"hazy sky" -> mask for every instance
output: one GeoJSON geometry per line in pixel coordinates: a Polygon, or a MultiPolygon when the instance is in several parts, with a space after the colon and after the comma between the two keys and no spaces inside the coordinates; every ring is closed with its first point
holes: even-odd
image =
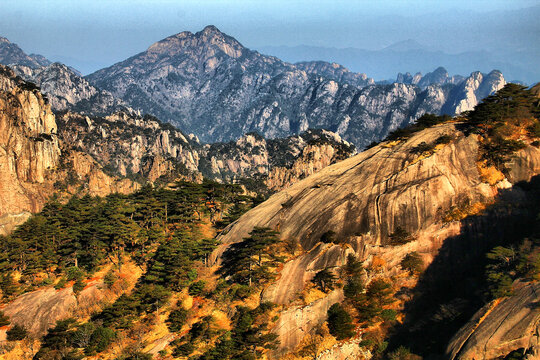
{"type": "Polygon", "coordinates": [[[320,1],[270,0],[184,0],[180,1],[164,0],[150,1],[128,0],[0,0],[0,35],[19,45],[28,53],[40,53],[53,60],[59,60],[80,69],[84,73],[112,64],[144,50],[152,43],[170,35],[186,30],[195,32],[212,23],[247,46],[255,49],[270,45],[312,45],[330,47],[353,47],[367,49],[379,49],[402,40],[413,39],[432,48],[456,53],[473,49],[497,50],[501,48],[525,49],[540,52],[540,27],[537,16],[540,0],[365,0],[351,1],[327,0],[320,1]],[[537,13],[520,10],[534,6],[537,13]]]}

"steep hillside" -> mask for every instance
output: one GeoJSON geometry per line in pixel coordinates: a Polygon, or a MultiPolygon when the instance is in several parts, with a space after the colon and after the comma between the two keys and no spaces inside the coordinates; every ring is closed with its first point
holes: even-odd
{"type": "MultiPolygon", "coordinates": [[[[325,63],[307,63],[292,65],[248,49],[213,26],[209,26],[197,33],[183,32],[153,44],[148,50],[86,77],[91,84],[108,91],[134,108],[154,115],[200,137],[205,142],[225,141],[236,139],[249,132],[257,132],[268,138],[285,137],[313,128],[321,128],[336,132],[346,140],[361,148],[375,140],[379,140],[396,128],[409,124],[426,112],[451,114],[472,108],[459,104],[463,101],[472,106],[479,100],[468,92],[452,92],[453,84],[426,86],[425,90],[409,84],[373,85],[360,88],[355,85],[366,85],[363,75],[351,73],[340,67],[325,63]]],[[[487,82],[483,86],[498,89],[504,85],[504,79],[500,76],[487,82]]]]}
{"type": "MultiPolygon", "coordinates": [[[[479,264],[485,251],[500,243],[502,234],[512,233],[517,224],[505,219],[511,214],[517,219],[535,219],[534,204],[537,194],[527,200],[526,193],[519,187],[512,191],[514,183],[527,182],[540,173],[540,151],[538,147],[538,101],[531,99],[527,91],[513,85],[507,87],[474,111],[469,119],[464,118],[431,127],[418,132],[397,133],[388,140],[358,155],[331,166],[277,194],[247,213],[229,227],[219,239],[222,243],[214,253],[213,259],[219,262],[221,256],[227,257],[228,246],[242,241],[256,227],[268,227],[279,231],[282,239],[298,242],[303,250],[295,259],[285,263],[276,281],[262,292],[262,300],[290,306],[274,329],[281,341],[280,355],[302,344],[304,336],[326,320],[326,312],[332,304],[344,300],[343,290],[338,288],[316,298],[304,297],[314,276],[325,270],[339,274],[338,268],[344,269],[350,254],[359,259],[366,271],[363,276],[368,285],[379,280],[392,282],[393,291],[402,290],[393,300],[403,310],[403,302],[411,299],[413,286],[402,269],[406,256],[416,257],[424,267],[436,258],[441,247],[450,247],[454,239],[464,235],[463,242],[471,241],[476,248],[457,247],[446,250],[451,252],[452,266],[446,265],[445,270],[450,277],[461,262],[463,270],[468,269],[459,257],[464,257],[479,264]],[[483,217],[466,222],[470,217],[499,202],[503,202],[483,217]]],[[[422,318],[415,317],[407,322],[404,331],[411,331],[415,350],[436,351],[429,343],[439,341],[433,333],[437,329],[422,325],[422,318]],[[418,328],[431,330],[418,334],[418,328]]],[[[371,308],[361,305],[363,300],[354,300],[360,315],[371,308]]],[[[432,309],[424,303],[416,314],[424,314],[432,309]]],[[[430,293],[434,287],[424,286],[416,291],[430,293]]],[[[431,274],[430,286],[438,280],[431,274]]],[[[383,302],[384,310],[395,309],[383,302]]]]}
{"type": "Polygon", "coordinates": [[[51,63],[47,59],[40,55],[33,54],[27,55],[17,44],[11,43],[7,38],[0,37],[0,64],[7,65],[13,64],[17,64],[27,66],[31,68],[37,68],[43,66],[49,65],[51,63]]]}

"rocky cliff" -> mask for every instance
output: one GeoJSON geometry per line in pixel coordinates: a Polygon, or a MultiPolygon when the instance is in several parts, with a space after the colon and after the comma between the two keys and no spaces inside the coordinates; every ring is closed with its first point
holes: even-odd
{"type": "Polygon", "coordinates": [[[540,341],[539,336],[540,314],[538,310],[538,302],[540,298],[540,284],[535,283],[531,284],[517,284],[518,288],[511,297],[495,300],[488,304],[475,314],[469,323],[462,328],[450,342],[447,352],[448,359],[493,359],[506,356],[515,350],[521,349],[522,355],[527,352],[526,359],[536,359],[540,354],[540,341]]]}
{"type": "Polygon", "coordinates": [[[20,223],[28,217],[23,214],[39,211],[53,193],[59,191],[75,192],[81,184],[90,194],[106,194],[117,191],[132,191],[137,185],[106,175],[93,159],[66,146],[59,138],[56,120],[46,99],[36,86],[17,77],[12,70],[7,67],[0,66],[0,210],[3,233],[12,227],[14,223],[20,223]]]}
{"type": "Polygon", "coordinates": [[[328,167],[315,174],[272,196],[268,200],[244,215],[220,237],[222,244],[213,255],[217,260],[228,244],[242,240],[255,226],[269,227],[279,231],[283,239],[297,239],[304,250],[302,254],[284,265],[276,282],[261,294],[264,300],[292,306],[289,310],[300,323],[296,324],[296,331],[286,327],[274,328],[284,345],[280,351],[288,351],[298,344],[301,338],[315,326],[325,321],[325,311],[316,318],[301,322],[304,305],[295,305],[299,295],[317,271],[329,268],[338,268],[344,264],[348,254],[355,254],[368,266],[376,260],[384,264],[382,272],[388,276],[399,275],[399,262],[407,254],[416,250],[429,263],[446,238],[457,235],[462,231],[460,222],[450,219],[448,215],[465,204],[487,204],[492,203],[500,190],[511,187],[513,182],[530,180],[532,176],[540,173],[540,149],[530,145],[516,154],[515,166],[511,167],[510,174],[491,184],[485,179],[478,164],[480,144],[479,135],[467,134],[459,123],[450,123],[432,127],[415,134],[409,139],[383,143],[353,157],[328,167]],[[405,245],[393,246],[390,239],[399,227],[411,236],[405,245]],[[322,236],[330,231],[336,232],[335,240],[329,244],[320,243],[322,236]],[[439,144],[427,152],[419,153],[415,150],[420,143],[439,144]],[[440,143],[441,136],[451,141],[440,143]]]}
{"type": "MultiPolygon", "coordinates": [[[[450,91],[457,85],[447,81],[441,86],[441,71],[424,78],[425,89],[411,84],[374,85],[363,75],[351,73],[337,65],[317,62],[294,65],[283,62],[276,58],[259,54],[244,47],[237,41],[211,25],[198,33],[182,32],[151,45],[148,50],[86,77],[91,84],[108,91],[134,108],[154,115],[200,137],[205,142],[225,141],[236,139],[249,132],[257,132],[268,138],[284,137],[300,133],[310,128],[321,128],[336,132],[346,140],[361,148],[373,141],[383,139],[388,132],[412,122],[425,112],[454,114],[477,102],[479,94],[468,92],[450,91]]],[[[504,84],[504,79],[498,78],[482,88],[501,88],[504,84]]]]}
{"type": "Polygon", "coordinates": [[[335,134],[324,130],[308,131],[300,135],[282,139],[267,140],[256,134],[248,134],[233,142],[202,145],[194,135],[187,135],[170,125],[150,116],[142,117],[135,113],[126,111],[103,117],[90,117],[68,111],[58,115],[59,136],[65,143],[90,155],[104,167],[115,173],[153,182],[172,180],[178,176],[199,182],[203,177],[224,182],[245,181],[254,177],[261,182],[258,186],[266,187],[271,190],[279,190],[331,164],[348,157],[355,153],[355,148],[335,134]]]}
{"type": "Polygon", "coordinates": [[[52,192],[53,174],[60,162],[61,151],[58,143],[56,122],[49,106],[36,88],[32,88],[28,83],[16,78],[10,68],[0,67],[0,84],[0,188],[2,192],[0,199],[0,214],[16,214],[26,211],[36,212],[52,192]]]}

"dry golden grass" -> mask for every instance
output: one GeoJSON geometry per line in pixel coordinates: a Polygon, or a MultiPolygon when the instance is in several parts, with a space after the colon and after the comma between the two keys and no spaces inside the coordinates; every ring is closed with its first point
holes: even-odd
{"type": "Polygon", "coordinates": [[[499,182],[505,179],[505,175],[499,170],[493,166],[488,166],[486,160],[477,162],[477,167],[480,174],[480,177],[482,181],[487,183],[493,186],[499,182]]]}
{"type": "Polygon", "coordinates": [[[391,148],[397,145],[403,141],[401,140],[393,140],[395,141],[390,141],[382,144],[381,147],[386,148],[391,148]]]}

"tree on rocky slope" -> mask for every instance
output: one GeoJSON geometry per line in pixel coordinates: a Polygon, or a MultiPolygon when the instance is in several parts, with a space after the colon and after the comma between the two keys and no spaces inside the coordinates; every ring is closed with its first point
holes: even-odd
{"type": "Polygon", "coordinates": [[[273,276],[270,268],[275,267],[281,261],[274,253],[272,247],[279,241],[277,232],[267,228],[255,227],[250,233],[249,237],[245,238],[240,242],[232,245],[223,253],[223,262],[220,269],[221,274],[229,278],[234,282],[250,285],[253,283],[259,283],[268,281],[273,276]]]}

